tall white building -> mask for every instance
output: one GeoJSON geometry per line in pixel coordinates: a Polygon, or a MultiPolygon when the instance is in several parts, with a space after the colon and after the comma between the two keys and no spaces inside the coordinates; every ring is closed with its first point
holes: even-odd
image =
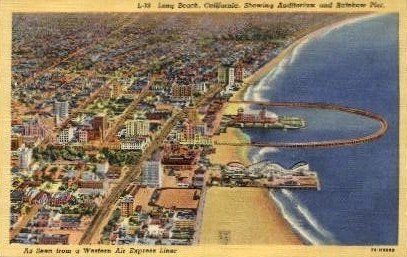
{"type": "Polygon", "coordinates": [[[227,84],[227,68],[224,66],[219,66],[217,72],[217,79],[219,84],[227,84]]]}
{"type": "Polygon", "coordinates": [[[25,147],[22,147],[19,153],[19,165],[20,169],[30,170],[29,169],[29,165],[31,164],[32,160],[32,149],[28,148],[24,146],[25,147]]]}
{"type": "Polygon", "coordinates": [[[233,86],[235,83],[235,71],[233,67],[223,65],[218,68],[218,83],[223,84],[230,86],[233,86]]]}
{"type": "Polygon", "coordinates": [[[54,104],[54,109],[55,121],[57,125],[58,125],[69,116],[69,105],[67,101],[59,102],[60,101],[55,101],[54,104]]]}
{"type": "Polygon", "coordinates": [[[233,86],[235,83],[235,72],[233,67],[228,67],[228,86],[233,86]]]}
{"type": "Polygon", "coordinates": [[[143,168],[143,173],[142,177],[143,181],[143,184],[148,186],[149,187],[156,187],[160,188],[162,185],[162,166],[160,162],[158,161],[148,161],[144,163],[143,168]]]}
{"type": "Polygon", "coordinates": [[[201,83],[194,84],[194,92],[205,93],[207,91],[208,87],[206,82],[199,82],[201,83]]]}
{"type": "Polygon", "coordinates": [[[135,119],[133,120],[126,121],[126,137],[143,136],[147,136],[149,135],[150,127],[150,122],[144,117],[135,117],[135,119]]]}

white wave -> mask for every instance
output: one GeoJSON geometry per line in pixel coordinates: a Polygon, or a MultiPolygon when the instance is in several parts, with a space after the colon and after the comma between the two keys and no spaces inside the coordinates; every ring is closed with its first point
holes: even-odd
{"type": "Polygon", "coordinates": [[[252,160],[253,163],[256,163],[264,160],[266,155],[270,153],[275,153],[279,152],[279,149],[275,147],[263,147],[265,148],[261,148],[257,153],[253,155],[252,160]]]}
{"type": "Polygon", "coordinates": [[[308,223],[316,231],[326,239],[330,242],[334,242],[336,241],[332,233],[325,229],[316,219],[306,207],[302,205],[298,199],[288,190],[286,189],[282,189],[281,192],[292,202],[293,202],[297,210],[308,223]]]}
{"type": "Polygon", "coordinates": [[[268,153],[274,153],[279,152],[279,149],[275,147],[266,147],[262,148],[259,152],[259,155],[262,156],[263,156],[268,153]]]}
{"type": "Polygon", "coordinates": [[[244,100],[261,101],[265,101],[269,100],[263,93],[267,90],[269,85],[272,85],[272,82],[276,80],[279,76],[281,74],[284,72],[288,62],[288,58],[285,58],[281,61],[280,61],[278,65],[274,68],[263,78],[254,86],[249,88],[246,92],[244,96],[244,100]]]}
{"type": "Polygon", "coordinates": [[[289,213],[283,204],[273,193],[274,192],[270,192],[270,195],[273,200],[276,204],[280,211],[284,219],[288,221],[288,222],[295,231],[300,234],[301,237],[311,244],[315,245],[319,245],[323,243],[321,240],[314,236],[308,231],[303,228],[299,223],[298,219],[296,219],[293,215],[289,213]]]}
{"type": "Polygon", "coordinates": [[[245,94],[244,99],[244,100],[248,100],[261,101],[266,99],[262,96],[262,93],[266,90],[265,86],[267,83],[267,77],[271,75],[275,72],[274,68],[265,78],[261,79],[259,83],[258,83],[253,87],[245,94]]]}
{"type": "Polygon", "coordinates": [[[291,54],[288,56],[289,60],[289,65],[292,65],[297,58],[301,52],[301,51],[305,45],[307,45],[309,41],[309,37],[308,37],[302,41],[295,47],[294,48],[291,54]]]}

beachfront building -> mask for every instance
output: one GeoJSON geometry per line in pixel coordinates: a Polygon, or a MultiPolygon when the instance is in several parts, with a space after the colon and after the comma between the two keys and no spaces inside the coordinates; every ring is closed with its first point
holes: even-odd
{"type": "Polygon", "coordinates": [[[233,86],[235,82],[235,68],[227,65],[222,65],[218,67],[218,83],[221,84],[229,86],[233,86]]]}
{"type": "Polygon", "coordinates": [[[211,138],[202,135],[196,134],[194,137],[186,139],[181,140],[180,143],[181,145],[198,146],[209,146],[213,145],[211,138]]]}
{"type": "Polygon", "coordinates": [[[55,101],[54,103],[54,107],[55,123],[58,125],[64,121],[69,115],[69,105],[67,101],[61,101],[63,102],[55,101]]]}
{"type": "Polygon", "coordinates": [[[198,146],[208,146],[212,145],[212,141],[210,137],[197,133],[189,134],[182,132],[177,132],[176,134],[176,138],[179,144],[183,145],[198,146]]]}
{"type": "Polygon", "coordinates": [[[210,137],[208,136],[207,135],[207,128],[206,124],[198,121],[192,122],[188,120],[183,123],[183,125],[182,130],[176,132],[176,138],[178,142],[182,145],[199,145],[203,146],[208,145],[212,145],[212,141],[210,137]]]}
{"type": "Polygon", "coordinates": [[[148,161],[144,163],[143,168],[143,177],[142,175],[143,184],[148,186],[149,187],[156,187],[160,188],[162,185],[162,174],[163,172],[161,162],[157,161],[148,161]]]}
{"type": "Polygon", "coordinates": [[[128,138],[138,136],[148,136],[150,132],[150,121],[144,116],[137,116],[132,120],[126,121],[126,137],[128,138]]]}
{"type": "Polygon", "coordinates": [[[241,83],[245,77],[245,70],[242,64],[238,63],[235,67],[234,72],[234,78],[235,82],[241,83]]]}

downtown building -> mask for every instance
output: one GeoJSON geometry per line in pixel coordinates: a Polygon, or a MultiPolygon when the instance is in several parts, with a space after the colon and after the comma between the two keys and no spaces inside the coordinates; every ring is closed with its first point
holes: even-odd
{"type": "Polygon", "coordinates": [[[32,157],[33,153],[32,149],[28,148],[24,146],[20,149],[19,154],[19,168],[22,170],[29,170],[30,165],[32,161],[32,157]]]}
{"type": "Polygon", "coordinates": [[[242,83],[243,81],[246,77],[246,72],[243,65],[240,63],[239,63],[235,65],[234,72],[234,79],[236,83],[242,83]]]}
{"type": "Polygon", "coordinates": [[[194,87],[194,86],[189,84],[187,85],[182,85],[177,83],[173,83],[171,87],[171,100],[174,101],[191,101],[193,97],[194,87]]]}
{"type": "Polygon", "coordinates": [[[11,151],[17,151],[23,144],[24,143],[23,136],[19,134],[12,134],[11,137],[11,151]]]}
{"type": "Polygon", "coordinates": [[[78,142],[81,143],[87,143],[88,141],[88,131],[81,129],[79,130],[78,131],[78,142]]]}
{"type": "Polygon", "coordinates": [[[126,217],[130,216],[133,213],[134,209],[134,197],[131,195],[127,195],[123,197],[120,202],[120,208],[121,216],[126,217]]]}
{"type": "Polygon", "coordinates": [[[139,116],[137,117],[136,117],[132,120],[126,121],[125,126],[126,124],[126,138],[128,138],[140,136],[148,136],[150,133],[150,121],[143,116],[139,116]]]}
{"type": "Polygon", "coordinates": [[[108,123],[106,115],[102,114],[97,114],[93,119],[91,123],[93,132],[92,135],[94,136],[91,138],[95,139],[99,139],[104,140],[107,134],[108,128],[108,123]]]}
{"type": "Polygon", "coordinates": [[[35,119],[26,120],[28,121],[23,122],[23,136],[25,137],[42,139],[45,137],[48,132],[48,131],[46,128],[38,118],[33,118],[35,119]]]}
{"type": "Polygon", "coordinates": [[[223,85],[232,86],[234,85],[235,81],[235,68],[231,66],[226,65],[222,65],[218,67],[217,77],[218,79],[218,83],[223,85]]]}
{"type": "Polygon", "coordinates": [[[136,114],[134,119],[126,121],[125,125],[126,127],[125,133],[125,137],[120,143],[120,148],[123,150],[139,150],[143,151],[147,148],[150,143],[150,121],[143,116],[136,116],[136,114]]]}
{"type": "Polygon", "coordinates": [[[195,145],[203,146],[207,146],[212,145],[212,141],[210,137],[207,136],[207,128],[206,123],[200,122],[191,122],[190,120],[186,120],[182,125],[182,129],[181,130],[176,132],[176,138],[179,144],[184,145],[197,146],[195,145]]]}
{"type": "Polygon", "coordinates": [[[162,167],[161,162],[157,161],[146,161],[143,166],[142,181],[143,185],[145,185],[149,187],[158,188],[162,187],[162,175],[163,171],[162,167]]]}
{"type": "Polygon", "coordinates": [[[124,89],[123,91],[123,85],[119,84],[113,84],[110,89],[110,98],[112,99],[116,99],[120,97],[123,93],[124,89]]]}
{"type": "Polygon", "coordinates": [[[127,138],[125,139],[120,142],[120,149],[123,150],[138,150],[143,151],[147,148],[150,143],[150,138],[147,136],[137,136],[139,137],[135,137],[127,138]]]}
{"type": "Polygon", "coordinates": [[[61,145],[65,145],[71,143],[69,142],[73,141],[75,135],[73,127],[69,127],[64,129],[57,135],[57,143],[61,145]]]}
{"type": "Polygon", "coordinates": [[[69,115],[69,105],[67,101],[61,101],[63,102],[55,101],[54,104],[54,111],[55,121],[56,125],[60,125],[69,115]]]}

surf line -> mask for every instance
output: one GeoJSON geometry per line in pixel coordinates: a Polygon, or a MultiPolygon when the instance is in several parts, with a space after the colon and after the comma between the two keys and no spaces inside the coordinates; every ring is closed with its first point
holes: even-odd
{"type": "Polygon", "coordinates": [[[236,104],[255,104],[264,106],[283,107],[291,107],[315,109],[333,110],[338,111],[345,112],[369,118],[379,122],[380,128],[372,134],[355,138],[347,139],[300,142],[271,142],[267,143],[253,142],[242,143],[238,142],[223,142],[215,141],[214,144],[217,145],[242,146],[263,147],[271,147],[292,148],[309,147],[320,148],[348,146],[370,142],[378,139],[384,135],[388,128],[388,123],[384,118],[377,114],[367,111],[355,108],[342,106],[334,104],[318,103],[296,102],[280,102],[258,101],[229,101],[229,103],[236,104]]]}

